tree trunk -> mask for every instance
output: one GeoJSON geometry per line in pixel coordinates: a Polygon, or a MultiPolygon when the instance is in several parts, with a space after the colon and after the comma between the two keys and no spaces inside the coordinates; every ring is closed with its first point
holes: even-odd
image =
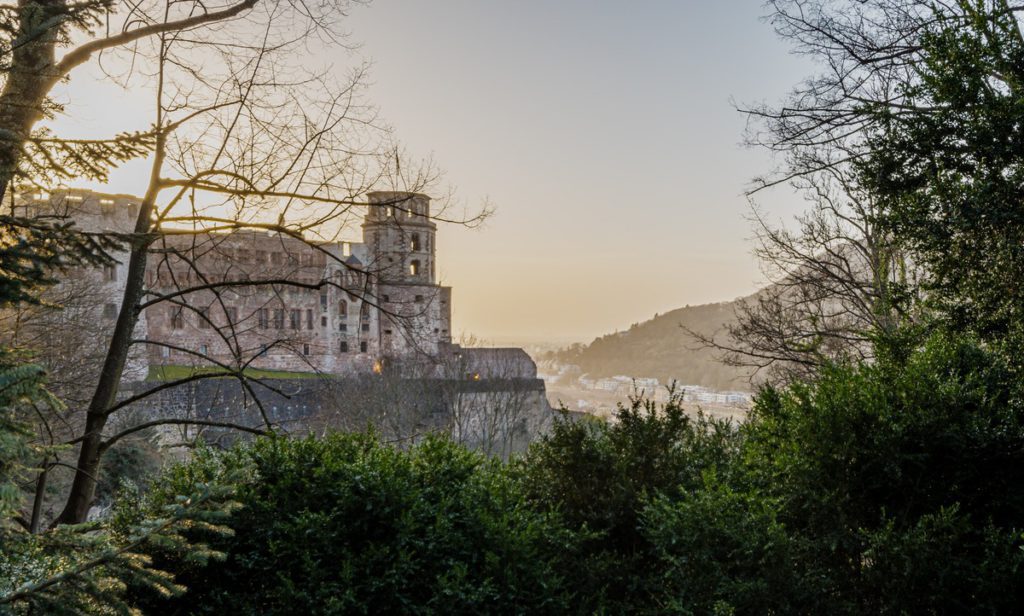
{"type": "Polygon", "coordinates": [[[55,52],[58,32],[55,26],[54,16],[66,12],[65,3],[61,0],[21,0],[18,4],[20,31],[12,46],[10,67],[7,72],[7,78],[0,96],[0,203],[16,176],[17,169],[22,157],[24,144],[36,122],[43,117],[45,102],[56,78],[55,52]]]}
{"type": "Polygon", "coordinates": [[[135,228],[135,238],[132,244],[124,293],[118,317],[95,392],[90,402],[75,475],[65,508],[56,520],[56,524],[72,524],[84,522],[92,503],[104,447],[102,432],[116,399],[120,382],[127,360],[139,314],[139,307],[145,292],[145,275],[148,251],[152,241],[150,224],[159,183],[158,179],[163,160],[164,137],[160,136],[152,171],[154,178],[140,208],[135,228]]]}
{"type": "MultiPolygon", "coordinates": [[[[139,314],[138,306],[144,291],[144,277],[147,258],[148,242],[137,242],[131,253],[125,290],[122,305],[95,392],[90,402],[74,480],[64,509],[56,521],[60,524],[72,524],[84,522],[92,503],[103,449],[102,431],[106,424],[110,409],[115,403],[121,378],[128,356],[135,327],[139,314]]],[[[142,210],[148,213],[148,208],[144,204],[142,210]]]]}

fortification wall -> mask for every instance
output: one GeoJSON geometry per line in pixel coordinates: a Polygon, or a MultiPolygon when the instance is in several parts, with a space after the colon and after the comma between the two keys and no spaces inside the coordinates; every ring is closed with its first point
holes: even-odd
{"type": "MultiPolygon", "coordinates": [[[[169,417],[181,420],[195,419],[262,429],[269,422],[282,431],[294,434],[376,429],[385,441],[412,442],[432,432],[447,433],[460,442],[502,457],[524,450],[529,443],[549,429],[554,415],[546,400],[542,379],[509,379],[467,380],[428,378],[392,378],[376,375],[367,377],[280,379],[267,380],[245,387],[235,378],[210,378],[159,391],[132,405],[127,411],[143,418],[169,417]]],[[[162,429],[166,442],[179,443],[202,432],[211,440],[233,440],[244,434],[227,428],[172,425],[162,429]]],[[[160,385],[156,382],[134,382],[122,387],[122,398],[142,393],[160,385]]]]}

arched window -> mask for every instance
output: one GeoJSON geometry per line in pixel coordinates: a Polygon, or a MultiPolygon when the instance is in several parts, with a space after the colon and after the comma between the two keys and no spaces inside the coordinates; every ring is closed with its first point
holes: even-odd
{"type": "Polygon", "coordinates": [[[338,306],[338,315],[341,317],[346,317],[348,312],[348,303],[344,300],[340,300],[338,306]]]}
{"type": "Polygon", "coordinates": [[[411,235],[410,242],[412,251],[421,251],[420,237],[418,233],[414,233],[411,235]]]}
{"type": "Polygon", "coordinates": [[[414,260],[410,262],[409,272],[411,276],[418,276],[421,270],[420,261],[418,260],[414,260]]]}

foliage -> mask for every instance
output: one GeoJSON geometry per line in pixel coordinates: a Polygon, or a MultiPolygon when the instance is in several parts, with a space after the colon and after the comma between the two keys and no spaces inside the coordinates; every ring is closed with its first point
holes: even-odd
{"type": "MultiPolygon", "coordinates": [[[[230,485],[195,484],[189,492],[177,495],[148,517],[142,516],[130,491],[125,491],[116,505],[117,515],[109,521],[62,527],[36,534],[25,533],[36,524],[19,519],[24,484],[32,482],[30,463],[52,452],[37,445],[23,418],[29,413],[64,407],[45,387],[45,371],[22,352],[0,348],[0,614],[44,613],[49,614],[130,613],[123,597],[127,584],[140,585],[160,593],[179,593],[183,590],[170,573],[152,568],[140,549],[147,544],[159,545],[198,557],[215,557],[219,554],[184,540],[181,531],[200,525],[215,533],[228,532],[218,525],[231,510],[230,485]]],[[[38,300],[38,292],[50,282],[50,269],[73,263],[103,263],[107,258],[104,250],[112,245],[105,240],[76,235],[68,226],[24,225],[16,219],[4,218],[0,246],[0,308],[19,302],[38,300]]]]}
{"type": "Polygon", "coordinates": [[[751,485],[780,504],[778,518],[799,547],[798,561],[806,579],[817,580],[814,611],[856,613],[892,610],[904,605],[935,612],[969,598],[972,609],[1002,611],[1021,599],[1012,592],[995,588],[1022,588],[1020,526],[1024,516],[1024,497],[1017,488],[1024,479],[1024,417],[1019,385],[1001,358],[969,341],[937,334],[904,362],[830,367],[817,381],[796,385],[785,391],[768,389],[759,396],[751,419],[744,429],[743,461],[751,485]]]}
{"type": "MultiPolygon", "coordinates": [[[[1024,78],[1023,6],[1003,0],[958,0],[944,3],[927,0],[768,0],[770,22],[795,51],[818,61],[819,73],[797,85],[782,104],[748,109],[752,121],[748,142],[784,155],[781,169],[758,185],[764,187],[799,179],[798,184],[832,172],[854,178],[853,186],[873,204],[864,225],[899,251],[908,252],[907,264],[923,270],[924,309],[942,320],[945,326],[1006,348],[1012,360],[1024,343],[1024,296],[1017,282],[1024,274],[1024,232],[1022,135],[1019,129],[1024,78]]],[[[860,232],[851,238],[853,245],[871,238],[860,232]]]]}
{"type": "Polygon", "coordinates": [[[99,613],[134,613],[124,596],[128,585],[147,588],[151,592],[169,596],[181,593],[186,589],[176,582],[172,574],[151,566],[151,560],[143,551],[155,547],[176,553],[192,562],[205,563],[224,556],[204,544],[185,539],[184,532],[198,528],[218,537],[231,532],[222,524],[234,507],[230,482],[223,485],[195,483],[189,491],[175,496],[150,515],[143,515],[138,495],[127,488],[116,505],[114,516],[105,524],[95,522],[74,526],[62,526],[39,535],[11,532],[2,535],[4,549],[0,552],[0,613],[90,614],[99,613]]]}
{"type": "Polygon", "coordinates": [[[721,481],[715,472],[710,470],[704,473],[704,482],[675,501],[661,496],[643,510],[641,530],[653,547],[654,559],[648,565],[652,579],[652,611],[660,613],[697,614],[726,613],[754,614],[761,613],[792,613],[801,602],[804,584],[795,573],[793,541],[777,518],[777,502],[753,490],[740,491],[721,481]]]}
{"type": "Polygon", "coordinates": [[[629,406],[619,408],[615,423],[559,422],[548,437],[531,450],[518,469],[525,492],[532,506],[542,511],[557,512],[569,529],[580,536],[575,552],[565,553],[562,567],[575,573],[576,601],[582,612],[606,610],[613,613],[642,606],[661,583],[652,568],[656,547],[641,527],[642,515],[650,500],[660,496],[675,501],[703,484],[703,473],[709,469],[728,474],[736,445],[735,432],[729,425],[700,416],[695,422],[683,413],[680,396],[675,396],[660,410],[652,400],[634,399],[629,406]]]}
{"type": "Polygon", "coordinates": [[[139,601],[156,613],[277,613],[475,613],[482,612],[557,613],[567,609],[566,580],[552,567],[553,555],[563,551],[571,539],[549,515],[530,510],[499,462],[486,459],[444,439],[431,438],[405,452],[382,444],[371,434],[334,434],[321,439],[268,438],[219,456],[208,451],[172,471],[155,500],[234,467],[249,477],[237,496],[244,507],[229,521],[235,537],[210,543],[229,554],[225,564],[210,567],[190,565],[158,553],[158,562],[170,562],[191,591],[181,600],[165,601],[145,595],[139,601]]]}
{"type": "Polygon", "coordinates": [[[52,221],[41,218],[27,218],[11,216],[0,216],[0,304],[7,306],[21,302],[36,303],[43,287],[55,282],[54,271],[72,265],[105,265],[113,262],[109,252],[123,245],[124,238],[111,234],[92,234],[79,232],[73,224],[66,221],[52,221]]]}
{"type": "Polygon", "coordinates": [[[620,409],[614,422],[561,422],[524,457],[507,464],[485,458],[445,439],[430,438],[406,451],[380,443],[374,434],[334,434],[321,439],[263,438],[223,453],[201,448],[135,501],[121,499],[115,519],[131,522],[157,518],[162,508],[206,485],[235,485],[241,506],[226,523],[231,535],[204,523],[191,523],[181,543],[148,542],[140,551],[160,570],[174,573],[174,588],[131,581],[130,605],[150,613],[678,613],[682,614],[1008,612],[1019,602],[1024,573],[1020,452],[1024,450],[1021,389],[1004,359],[970,340],[938,333],[919,348],[900,355],[884,353],[875,365],[830,365],[813,381],[761,391],[749,421],[739,427],[684,413],[677,396],[661,407],[641,398],[620,409]],[[194,556],[224,552],[227,561],[215,565],[194,556]]]}
{"type": "Polygon", "coordinates": [[[114,502],[121,487],[126,483],[135,484],[142,492],[147,489],[151,481],[159,476],[164,463],[165,453],[160,444],[157,435],[144,431],[141,436],[134,435],[117,442],[105,453],[102,464],[103,473],[97,485],[96,501],[99,506],[105,506],[114,502]]]}
{"type": "Polygon", "coordinates": [[[25,405],[61,405],[43,388],[44,372],[36,365],[14,363],[10,353],[0,353],[0,532],[4,531],[19,508],[22,494],[19,484],[25,480],[29,470],[25,465],[31,453],[37,453],[37,448],[32,445],[31,434],[20,417],[19,408],[25,405]]]}
{"type": "Polygon", "coordinates": [[[940,11],[917,35],[920,48],[913,79],[900,84],[903,102],[899,108],[881,107],[872,111],[879,126],[867,140],[868,155],[858,164],[871,189],[884,201],[882,221],[910,246],[929,270],[932,302],[943,310],[951,327],[976,333],[988,341],[1021,336],[1024,298],[1017,282],[1024,274],[1024,253],[1019,249],[1024,241],[1024,137],[1018,127],[1024,103],[1020,89],[1024,79],[1024,39],[1017,11],[1002,1],[962,2],[953,10],[940,11]]]}

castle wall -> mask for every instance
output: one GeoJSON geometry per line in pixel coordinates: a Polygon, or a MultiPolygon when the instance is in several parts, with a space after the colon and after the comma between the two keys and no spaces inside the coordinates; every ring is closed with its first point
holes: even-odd
{"type": "MultiPolygon", "coordinates": [[[[43,299],[51,305],[28,310],[28,316],[13,309],[0,316],[5,332],[41,342],[43,354],[65,353],[64,362],[72,364],[66,373],[83,373],[81,380],[85,389],[91,389],[96,380],[85,375],[98,374],[103,356],[108,348],[112,326],[121,308],[129,254],[127,250],[112,250],[109,254],[117,262],[102,268],[72,267],[64,272],[62,282],[44,291],[43,299]],[[24,327],[25,331],[15,331],[19,327],[24,327]]],[[[90,233],[129,234],[133,232],[140,207],[140,199],[129,195],[98,194],[88,190],[62,189],[51,192],[28,192],[16,194],[12,214],[29,218],[41,218],[55,222],[73,222],[76,229],[90,233]]],[[[148,369],[146,350],[142,345],[134,345],[130,351],[125,368],[125,379],[145,379],[148,369]]],[[[148,322],[144,315],[136,322],[136,337],[145,338],[148,331],[148,322]]],[[[79,394],[67,394],[73,397],[90,395],[92,391],[84,391],[79,394]]],[[[52,372],[61,366],[47,365],[52,372]]]]}
{"type": "MultiPolygon", "coordinates": [[[[452,288],[438,285],[435,277],[436,227],[430,218],[429,197],[404,193],[370,193],[370,205],[363,227],[363,243],[309,242],[283,234],[247,230],[218,233],[173,230],[161,236],[150,248],[145,276],[147,296],[134,336],[137,340],[126,372],[123,396],[155,386],[146,380],[150,367],[177,366],[247,368],[319,374],[324,376],[269,382],[286,395],[256,385],[258,399],[231,378],[206,379],[162,391],[134,406],[140,412],[184,417],[208,417],[254,425],[262,423],[264,412],[271,422],[300,429],[361,429],[371,424],[396,437],[440,429],[493,455],[508,456],[550,424],[551,412],[533,362],[521,349],[467,349],[451,343],[452,288]]],[[[70,189],[21,199],[21,214],[63,217],[87,231],[131,233],[141,204],[137,198],[70,189]]],[[[128,253],[115,254],[121,263],[108,269],[75,271],[62,287],[81,286],[94,295],[80,309],[101,334],[89,337],[100,360],[123,294],[128,253]]],[[[87,375],[80,380],[87,385],[96,381],[87,375]]],[[[68,357],[83,355],[79,346],[68,357]]]]}
{"type": "MultiPolygon", "coordinates": [[[[441,379],[392,378],[377,376],[360,378],[269,379],[265,386],[246,390],[233,378],[212,378],[157,392],[133,405],[130,410],[146,415],[205,420],[263,429],[268,421],[277,429],[294,434],[321,433],[333,430],[363,430],[372,426],[387,441],[412,443],[431,432],[448,433],[457,441],[500,457],[523,451],[531,441],[550,427],[553,417],[540,379],[516,379],[481,381],[441,379]]],[[[239,438],[239,432],[227,428],[171,425],[164,428],[164,438],[169,442],[183,442],[185,429],[192,437],[201,432],[211,440],[239,438]]],[[[127,384],[121,394],[127,396],[144,392],[158,384],[148,382],[127,384]]]]}

